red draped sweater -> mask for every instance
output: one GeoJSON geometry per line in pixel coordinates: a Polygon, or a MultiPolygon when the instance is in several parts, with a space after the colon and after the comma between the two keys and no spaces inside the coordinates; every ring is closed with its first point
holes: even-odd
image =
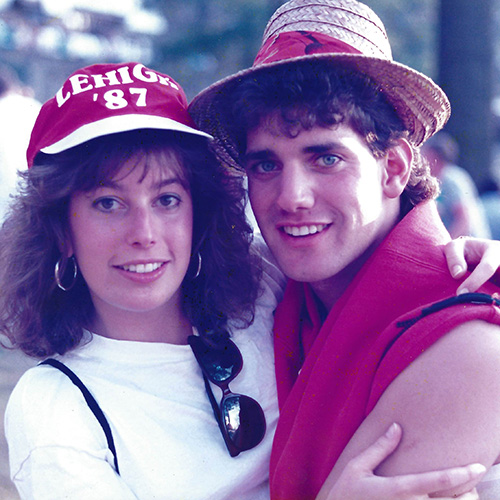
{"type": "MultiPolygon", "coordinates": [[[[455,295],[458,284],[449,274],[441,245],[449,241],[449,236],[439,218],[434,202],[425,202],[413,209],[391,232],[368,260],[322,323],[309,285],[292,281],[288,283],[284,298],[275,314],[275,351],[280,417],[272,451],[270,475],[272,500],[305,500],[314,498],[348,442],[365,417],[374,407],[382,393],[400,372],[442,336],[461,323],[477,318],[500,325],[500,310],[494,303],[476,304],[456,304],[421,318],[410,328],[403,328],[404,321],[418,318],[424,307],[455,295]]],[[[499,289],[488,283],[479,292],[495,294],[499,289]]]]}

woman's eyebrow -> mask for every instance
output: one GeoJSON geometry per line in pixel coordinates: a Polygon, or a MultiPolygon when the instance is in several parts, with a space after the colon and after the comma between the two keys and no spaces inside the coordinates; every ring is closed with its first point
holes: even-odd
{"type": "MultiPolygon", "coordinates": [[[[183,183],[182,180],[176,176],[163,179],[152,184],[152,188],[156,189],[160,189],[166,186],[174,184],[180,184],[182,187],[183,183]]],[[[123,188],[122,184],[118,181],[117,181],[111,179],[107,179],[100,182],[95,188],[108,188],[117,190],[121,191],[123,188]]]]}
{"type": "Polygon", "coordinates": [[[157,182],[152,186],[158,189],[160,189],[166,186],[173,184],[178,184],[183,185],[183,183],[179,177],[176,176],[165,179],[161,179],[163,180],[157,182]]]}

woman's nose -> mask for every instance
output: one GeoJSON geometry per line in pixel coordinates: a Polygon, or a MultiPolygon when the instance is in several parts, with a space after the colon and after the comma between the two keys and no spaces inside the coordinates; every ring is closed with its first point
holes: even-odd
{"type": "Polygon", "coordinates": [[[155,223],[154,218],[150,211],[144,208],[135,208],[130,212],[127,223],[128,224],[127,233],[127,243],[134,246],[147,248],[153,246],[156,242],[155,223]]]}

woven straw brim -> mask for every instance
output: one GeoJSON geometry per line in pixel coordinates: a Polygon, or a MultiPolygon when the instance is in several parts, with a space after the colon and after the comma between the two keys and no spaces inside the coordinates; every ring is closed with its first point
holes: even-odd
{"type": "Polygon", "coordinates": [[[388,101],[393,107],[409,132],[408,139],[413,145],[418,146],[442,128],[449,118],[451,110],[449,101],[442,89],[425,75],[405,65],[389,60],[354,54],[330,54],[311,54],[242,70],[213,84],[198,94],[190,104],[189,111],[199,128],[214,137],[214,147],[220,160],[229,167],[240,169],[239,154],[231,135],[232,124],[229,111],[230,105],[229,101],[232,91],[242,80],[250,75],[269,70],[274,67],[305,60],[329,61],[349,67],[368,75],[380,86],[388,101]]]}

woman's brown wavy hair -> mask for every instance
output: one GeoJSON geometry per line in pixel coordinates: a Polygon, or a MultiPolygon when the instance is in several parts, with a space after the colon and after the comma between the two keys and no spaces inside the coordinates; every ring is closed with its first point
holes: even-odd
{"type": "MultiPolygon", "coordinates": [[[[184,169],[180,174],[191,194],[193,203],[193,244],[191,264],[182,285],[184,312],[202,334],[225,331],[229,319],[246,326],[253,320],[254,303],[258,292],[259,264],[250,253],[252,230],[244,216],[245,193],[241,177],[229,175],[218,163],[209,148],[207,139],[177,132],[152,130],[140,130],[101,137],[56,155],[38,154],[33,167],[23,173],[18,193],[0,231],[0,331],[8,338],[10,346],[22,349],[28,355],[41,358],[57,353],[62,354],[76,346],[82,339],[83,329],[89,325],[94,315],[94,308],[85,282],[79,273],[75,286],[65,293],[57,287],[54,277],[54,268],[68,233],[68,210],[70,198],[75,192],[90,191],[102,182],[113,178],[127,159],[141,155],[156,155],[160,159],[172,151],[184,169]],[[201,274],[195,279],[198,250],[202,256],[201,274]]],[[[146,160],[144,175],[149,167],[146,160]]]]}

